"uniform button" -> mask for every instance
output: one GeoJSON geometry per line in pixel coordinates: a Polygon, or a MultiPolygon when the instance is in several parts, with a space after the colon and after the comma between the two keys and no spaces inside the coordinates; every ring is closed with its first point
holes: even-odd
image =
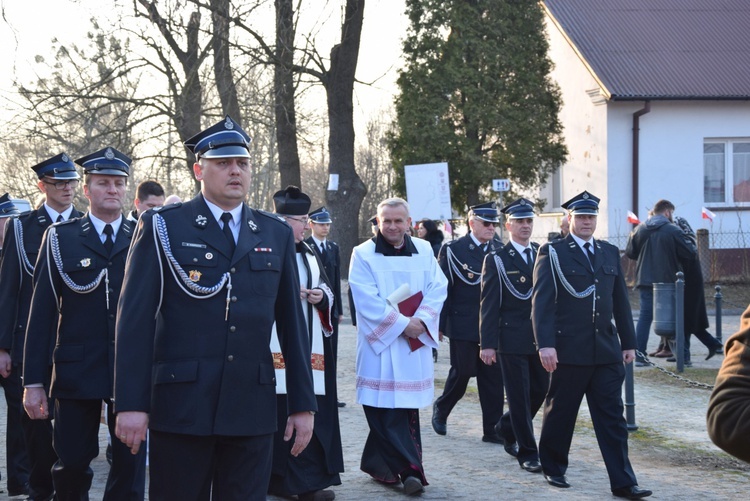
{"type": "Polygon", "coordinates": [[[109,318],[112,319],[116,318],[115,317],[115,315],[113,314],[109,314],[109,318]]]}
{"type": "Polygon", "coordinates": [[[237,302],[237,297],[235,296],[234,295],[231,299],[232,302],[237,302]]]}
{"type": "Polygon", "coordinates": [[[233,266],[230,270],[231,273],[235,273],[236,271],[236,270],[233,266]]]}
{"type": "Polygon", "coordinates": [[[232,355],[229,355],[227,358],[228,361],[231,362],[235,359],[234,358],[232,355]]]}
{"type": "Polygon", "coordinates": [[[108,266],[112,266],[113,264],[114,263],[110,261],[109,263],[108,261],[108,266]]]}
{"type": "Polygon", "coordinates": [[[173,372],[171,375],[172,380],[173,379],[175,379],[175,375],[173,372]]]}
{"type": "Polygon", "coordinates": [[[599,300],[601,299],[601,296],[596,296],[596,299],[599,300]]]}
{"type": "Polygon", "coordinates": [[[598,311],[596,314],[597,317],[601,315],[600,314],[598,311]]]}
{"type": "Polygon", "coordinates": [[[600,280],[596,279],[595,278],[594,283],[599,283],[599,281],[600,280]]]}
{"type": "Polygon", "coordinates": [[[198,262],[198,259],[197,258],[193,258],[193,262],[198,262]]]}
{"type": "Polygon", "coordinates": [[[229,331],[231,332],[235,332],[236,330],[236,326],[230,326],[229,331]]]}
{"type": "Polygon", "coordinates": [[[267,262],[267,267],[270,268],[271,268],[272,264],[273,263],[267,262]]]}

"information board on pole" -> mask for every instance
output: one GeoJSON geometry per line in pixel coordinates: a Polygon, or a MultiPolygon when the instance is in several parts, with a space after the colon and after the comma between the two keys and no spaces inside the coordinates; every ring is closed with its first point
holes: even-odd
{"type": "Polygon", "coordinates": [[[451,218],[450,186],[447,163],[434,163],[430,164],[409,165],[405,166],[405,177],[407,197],[413,222],[426,218],[437,220],[445,220],[451,218]]]}

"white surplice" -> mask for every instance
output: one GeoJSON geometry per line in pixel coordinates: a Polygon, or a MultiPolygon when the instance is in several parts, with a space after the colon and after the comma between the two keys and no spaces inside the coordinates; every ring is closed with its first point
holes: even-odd
{"type": "Polygon", "coordinates": [[[429,243],[420,239],[411,239],[418,252],[409,256],[388,256],[375,252],[376,246],[371,239],[354,248],[350,265],[349,282],[356,308],[358,334],[356,367],[357,375],[357,403],[380,408],[400,408],[415,409],[431,405],[434,392],[432,348],[437,348],[440,311],[447,296],[447,279],[439,267],[429,243]],[[402,333],[410,321],[387,302],[386,298],[403,284],[408,284],[412,294],[421,291],[424,297],[414,316],[422,320],[428,331],[418,337],[425,345],[412,352],[407,339],[402,333]]]}

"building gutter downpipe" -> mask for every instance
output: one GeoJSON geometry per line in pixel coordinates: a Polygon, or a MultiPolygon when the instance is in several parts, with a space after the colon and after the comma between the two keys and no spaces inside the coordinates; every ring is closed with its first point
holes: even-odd
{"type": "Polygon", "coordinates": [[[633,113],[633,127],[632,131],[633,135],[632,146],[632,202],[633,210],[637,216],[639,210],[639,130],[639,121],[641,116],[650,112],[651,108],[650,101],[646,100],[643,108],[633,113]]]}

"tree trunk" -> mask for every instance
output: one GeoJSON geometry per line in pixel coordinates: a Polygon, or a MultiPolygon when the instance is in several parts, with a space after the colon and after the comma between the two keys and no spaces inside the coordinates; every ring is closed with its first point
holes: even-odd
{"type": "Polygon", "coordinates": [[[326,200],[333,219],[334,239],[338,242],[341,252],[341,271],[343,277],[348,277],[349,262],[353,247],[358,244],[358,217],[363,199],[367,192],[366,187],[356,172],[354,158],[353,89],[360,45],[365,0],[347,0],[341,42],[332,49],[330,70],[324,81],[327,96],[329,125],[329,174],[338,174],[339,180],[338,191],[326,191],[326,200]]]}
{"type": "Polygon", "coordinates": [[[237,93],[232,71],[229,47],[229,10],[230,0],[211,0],[213,29],[212,44],[214,59],[214,73],[218,92],[222,106],[222,110],[225,115],[230,115],[239,125],[243,124],[238,101],[237,93]]]}
{"type": "Polygon", "coordinates": [[[274,67],[274,104],[280,178],[280,190],[291,184],[302,188],[297,138],[293,61],[294,55],[294,39],[295,35],[294,20],[294,11],[291,0],[275,0],[276,14],[276,41],[275,56],[277,62],[274,67]]]}

